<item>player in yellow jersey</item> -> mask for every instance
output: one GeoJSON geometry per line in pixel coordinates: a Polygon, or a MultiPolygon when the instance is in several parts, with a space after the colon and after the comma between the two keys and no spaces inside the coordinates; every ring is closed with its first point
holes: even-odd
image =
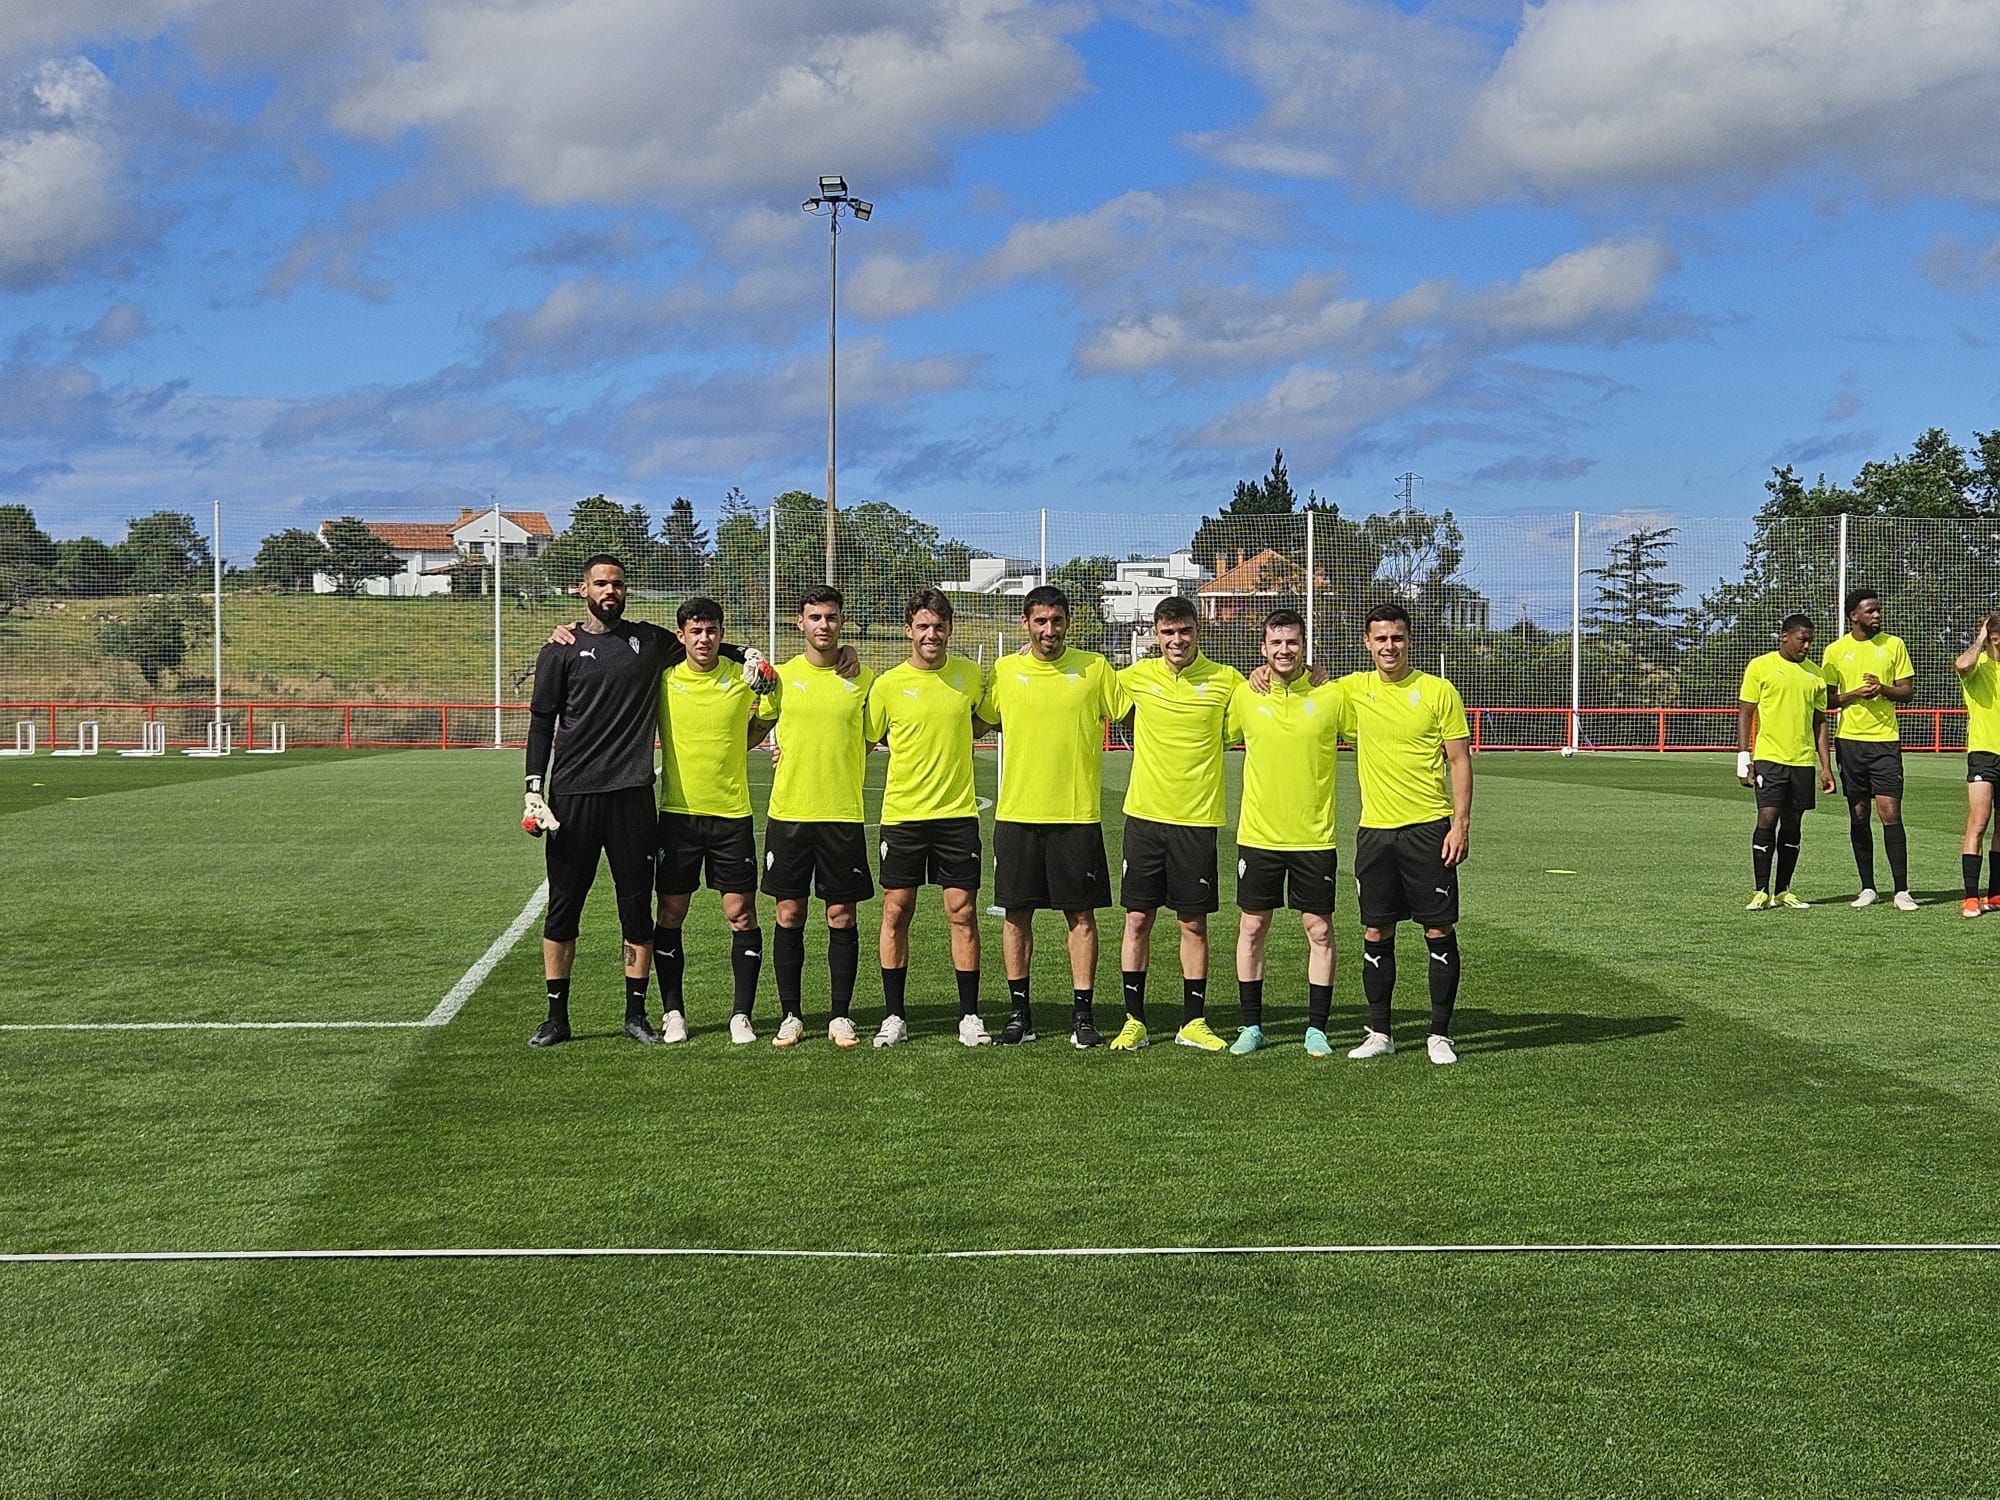
{"type": "Polygon", "coordinates": [[[859,964],[857,906],[875,894],[867,867],[863,796],[866,755],[865,707],[875,675],[865,667],[852,677],[841,675],[839,657],[845,598],[831,585],[813,585],[802,593],[795,621],[805,644],[800,653],[776,668],[776,687],[759,702],[759,718],[777,721],[778,754],[767,814],[763,893],[776,901],[773,965],[782,1016],[773,1046],[790,1048],[803,1038],[802,994],[808,897],[815,892],[824,905],[829,983],[829,1039],[844,1050],[858,1045],[850,1008],[859,964]]]}
{"type": "Polygon", "coordinates": [[[1330,920],[1336,896],[1335,769],[1345,690],[1340,683],[1314,684],[1305,662],[1305,622],[1295,611],[1279,608],[1263,620],[1261,653],[1270,670],[1264,692],[1239,685],[1228,704],[1226,735],[1245,744],[1242,799],[1237,836],[1239,925],[1236,958],[1241,1026],[1229,1052],[1245,1056],[1263,1047],[1263,988],[1267,939],[1277,907],[1288,905],[1299,912],[1308,944],[1308,1023],[1303,1044],[1309,1055],[1324,1058],[1333,1050],[1326,1034],[1336,958],[1330,920]]]}
{"type": "Polygon", "coordinates": [[[1208,916],[1218,909],[1217,832],[1224,819],[1224,727],[1231,695],[1244,681],[1234,668],[1212,661],[1199,650],[1196,608],[1184,597],[1163,598],[1154,609],[1153,630],[1162,650],[1121,668],[1116,675],[1132,705],[1133,757],[1124,803],[1121,897],[1126,913],[1120,953],[1126,1021],[1110,1047],[1123,1052],[1147,1046],[1145,992],[1153,927],[1160,906],[1173,908],[1178,921],[1183,1000],[1177,1043],[1213,1052],[1226,1047],[1207,1022],[1208,916]]]}
{"type": "Polygon", "coordinates": [[[654,935],[654,957],[665,1009],[663,1041],[685,1037],[682,924],[705,870],[709,887],[718,892],[731,934],[733,998],[729,1037],[739,1046],[757,1039],[751,1019],[761,966],[762,942],[755,905],[756,857],[746,763],[747,749],[763,741],[768,728],[755,714],[756,695],[740,675],[721,666],[722,609],[714,600],[697,596],[680,605],[676,618],[687,659],[664,673],[659,701],[663,767],[659,801],[658,922],[654,935]]]}
{"type": "Polygon", "coordinates": [[[1814,634],[1810,618],[1796,612],[1781,621],[1778,648],[1753,659],[1746,668],[1739,695],[1738,781],[1755,788],[1757,813],[1752,845],[1756,888],[1746,910],[1758,911],[1776,907],[1804,909],[1809,905],[1789,890],[1799,853],[1803,813],[1815,806],[1815,759],[1819,774],[1818,789],[1831,795],[1835,787],[1826,714],[1828,691],[1825,677],[1807,662],[1814,634]]]}
{"type": "Polygon", "coordinates": [[[953,606],[941,590],[917,590],[906,607],[906,632],[911,644],[909,659],[877,676],[867,699],[865,729],[868,740],[885,742],[890,753],[881,811],[881,882],[884,897],[879,947],[886,1016],[873,1041],[876,1048],[897,1045],[909,1036],[905,1008],[910,929],[919,889],[928,882],[940,886],[949,925],[960,1013],[957,1038],[968,1047],[990,1042],[979,1013],[980,940],[975,899],[981,876],[982,849],[973,773],[973,741],[988,728],[975,715],[984,684],[980,666],[948,651],[953,621],[953,606]]]}
{"type": "Polygon", "coordinates": [[[1011,1013],[997,1040],[1005,1046],[1034,1039],[1029,980],[1035,911],[1054,908],[1065,916],[1072,985],[1071,1044],[1083,1049],[1100,1045],[1093,1014],[1094,978],[1098,955],[1097,908],[1111,904],[1102,833],[1100,776],[1105,722],[1123,718],[1131,705],[1104,656],[1068,647],[1069,601],[1060,589],[1043,584],[1023,597],[1023,626],[1029,649],[997,661],[979,708],[980,718],[1001,728],[1005,739],[995,830],[995,895],[1004,912],[1003,949],[1011,1013]]]}
{"type": "Polygon", "coordinates": [[[1970,643],[1954,662],[1967,712],[1967,818],[1962,846],[1963,898],[1961,912],[1966,918],[2000,910],[2000,839],[1989,848],[1987,891],[1982,902],[1979,887],[1981,846],[1992,820],[1996,786],[2000,786],[2000,609],[1983,617],[1970,643]]]}
{"type": "Polygon", "coordinates": [[[1364,940],[1362,980],[1369,1015],[1364,1040],[1347,1057],[1364,1060],[1394,1052],[1389,1023],[1396,971],[1395,925],[1409,918],[1421,923],[1426,938],[1431,1018],[1426,1050],[1433,1064],[1449,1064],[1458,1060],[1449,1032],[1462,970],[1455,926],[1458,916],[1458,870],[1468,856],[1473,787],[1469,728],[1461,698],[1450,682],[1415,669],[1409,661],[1410,619],[1400,604],[1377,606],[1366,618],[1364,642],[1375,668],[1342,678],[1344,728],[1354,747],[1361,804],[1354,863],[1364,940]]]}
{"type": "Polygon", "coordinates": [[[1850,630],[1829,643],[1820,663],[1828,685],[1828,711],[1840,710],[1834,745],[1850,816],[1850,835],[1861,888],[1851,905],[1862,908],[1876,903],[1871,810],[1881,818],[1883,842],[1893,879],[1893,903],[1899,910],[1916,911],[1918,904],[1908,887],[1906,835],[1900,812],[1904,780],[1897,706],[1912,701],[1915,689],[1914,667],[1903,641],[1882,630],[1882,610],[1876,589],[1863,587],[1850,590],[1844,602],[1850,630]]]}

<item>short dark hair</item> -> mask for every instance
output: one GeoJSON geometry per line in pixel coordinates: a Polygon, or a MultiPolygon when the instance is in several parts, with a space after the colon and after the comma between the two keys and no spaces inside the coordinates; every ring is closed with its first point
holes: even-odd
{"type": "Polygon", "coordinates": [[[1023,599],[1022,608],[1022,618],[1026,619],[1036,608],[1059,608],[1067,618],[1072,612],[1070,602],[1064,591],[1056,586],[1044,584],[1028,590],[1023,599]]]}
{"type": "Polygon", "coordinates": [[[798,612],[802,612],[811,605],[831,603],[838,609],[844,611],[844,597],[838,589],[829,584],[816,584],[805,589],[799,597],[798,612]]]}
{"type": "Polygon", "coordinates": [[[1864,586],[1850,589],[1846,594],[1843,609],[1844,616],[1850,616],[1859,605],[1867,600],[1880,598],[1878,590],[1872,587],[1864,586]]]}
{"type": "Polygon", "coordinates": [[[1289,608],[1280,607],[1272,610],[1265,617],[1260,628],[1260,637],[1267,637],[1272,629],[1297,629],[1303,637],[1305,626],[1304,618],[1296,611],[1289,608]]]}
{"type": "Polygon", "coordinates": [[[714,600],[705,596],[695,596],[681,604],[676,613],[677,624],[684,627],[691,621],[711,621],[719,625],[724,621],[722,606],[714,600]]]}
{"type": "Polygon", "coordinates": [[[1153,620],[1156,625],[1170,621],[1192,622],[1198,619],[1197,612],[1192,602],[1182,595],[1171,595],[1158,600],[1153,612],[1153,620]]]}
{"type": "Polygon", "coordinates": [[[1811,632],[1814,628],[1812,619],[1804,613],[1796,612],[1786,616],[1781,622],[1779,629],[1780,636],[1788,635],[1801,628],[1811,632]]]}
{"type": "Polygon", "coordinates": [[[936,615],[947,624],[952,623],[954,616],[953,604],[942,591],[934,587],[922,587],[913,592],[906,605],[905,624],[912,624],[917,614],[928,611],[936,615]]]}
{"type": "Polygon", "coordinates": [[[1404,626],[1406,634],[1411,632],[1411,617],[1403,605],[1393,600],[1373,607],[1368,614],[1364,623],[1364,635],[1375,623],[1398,622],[1404,626]]]}
{"type": "Polygon", "coordinates": [[[622,574],[626,571],[625,566],[621,559],[615,555],[605,552],[601,552],[592,555],[583,562],[579,575],[580,579],[587,579],[594,568],[601,565],[609,565],[617,567],[622,574]]]}

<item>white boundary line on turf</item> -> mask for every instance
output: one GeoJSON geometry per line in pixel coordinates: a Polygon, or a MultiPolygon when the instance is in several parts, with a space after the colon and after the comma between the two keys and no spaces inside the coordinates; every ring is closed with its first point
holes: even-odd
{"type": "Polygon", "coordinates": [[[549,884],[543,880],[516,918],[422,1020],[171,1021],[90,1023],[0,1023],[0,1032],[51,1031],[186,1031],[215,1030],[406,1029],[440,1027],[449,1023],[546,908],[549,884]]]}
{"type": "Polygon", "coordinates": [[[2000,1242],[1731,1242],[1695,1243],[1525,1243],[1016,1248],[901,1252],[840,1249],[653,1247],[381,1248],[0,1253],[0,1264],[152,1262],[659,1258],[945,1261],[1009,1259],[1085,1259],[1233,1256],[1477,1255],[1692,1254],[1855,1254],[2000,1253],[2000,1242]]]}

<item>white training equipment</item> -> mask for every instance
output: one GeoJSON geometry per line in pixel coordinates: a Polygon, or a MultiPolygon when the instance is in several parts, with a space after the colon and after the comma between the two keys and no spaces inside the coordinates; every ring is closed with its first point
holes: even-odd
{"type": "Polygon", "coordinates": [[[0,748],[0,757],[12,758],[33,756],[36,752],[37,744],[37,732],[35,722],[27,720],[19,720],[15,727],[15,742],[12,749],[0,748]]]}
{"type": "Polygon", "coordinates": [[[192,758],[216,758],[229,756],[232,752],[233,726],[229,720],[211,720],[206,727],[205,745],[201,748],[183,750],[182,755],[192,758]]]}
{"type": "Polygon", "coordinates": [[[75,748],[67,748],[50,751],[52,757],[75,758],[95,757],[99,752],[100,742],[100,727],[98,721],[82,721],[78,727],[78,742],[75,748]]]}
{"type": "Polygon", "coordinates": [[[285,725],[281,721],[272,724],[270,743],[266,749],[248,748],[244,753],[250,755],[279,755],[285,753],[288,745],[288,737],[285,725]]]}
{"type": "Polygon", "coordinates": [[[142,739],[140,748],[120,750],[116,753],[123,758],[154,758],[164,756],[166,752],[166,727],[164,721],[152,720],[142,724],[142,739]]]}

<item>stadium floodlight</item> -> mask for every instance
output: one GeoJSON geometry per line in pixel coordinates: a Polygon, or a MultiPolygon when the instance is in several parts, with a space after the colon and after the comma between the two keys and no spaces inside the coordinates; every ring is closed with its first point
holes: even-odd
{"type": "Polygon", "coordinates": [[[807,213],[824,215],[830,223],[829,260],[827,469],[824,577],[828,586],[835,583],[836,444],[837,250],[840,218],[844,210],[863,222],[872,216],[874,204],[852,196],[842,175],[820,175],[819,194],[804,201],[801,208],[807,213]]]}

